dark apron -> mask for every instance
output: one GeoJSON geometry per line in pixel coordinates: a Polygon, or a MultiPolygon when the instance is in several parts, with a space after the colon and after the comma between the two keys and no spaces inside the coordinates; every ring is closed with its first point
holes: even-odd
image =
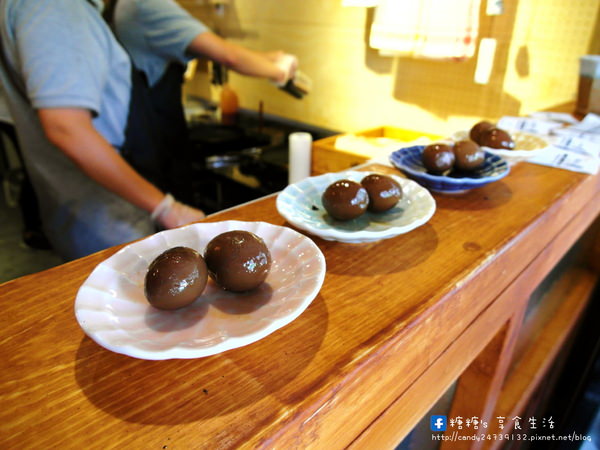
{"type": "MultiPolygon", "coordinates": [[[[132,59],[131,82],[132,84],[128,118],[125,130],[125,141],[120,153],[138,172],[162,190],[172,192],[177,198],[180,192],[180,179],[177,168],[182,166],[187,154],[189,135],[181,99],[183,79],[185,67],[178,63],[171,63],[159,81],[151,88],[144,73],[135,67],[132,59]]],[[[114,7],[118,2],[114,1],[104,15],[106,20],[113,30],[114,7]]]]}
{"type": "Polygon", "coordinates": [[[132,82],[131,97],[127,122],[125,130],[125,142],[121,149],[122,156],[142,175],[160,188],[172,192],[177,181],[176,172],[177,163],[184,160],[188,146],[188,131],[181,101],[181,89],[183,70],[178,67],[180,65],[171,64],[162,78],[155,86],[149,88],[145,75],[132,65],[132,82]]]}

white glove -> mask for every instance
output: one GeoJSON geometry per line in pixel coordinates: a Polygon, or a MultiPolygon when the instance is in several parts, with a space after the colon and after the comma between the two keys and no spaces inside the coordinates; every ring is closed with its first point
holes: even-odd
{"type": "Polygon", "coordinates": [[[284,74],[284,78],[274,83],[276,86],[281,87],[285,85],[289,80],[294,78],[296,71],[298,67],[298,61],[297,56],[285,53],[280,54],[274,62],[277,67],[282,70],[284,74]]]}
{"type": "Polygon", "coordinates": [[[202,219],[206,216],[201,210],[188,206],[175,200],[171,194],[166,194],[164,199],[161,202],[154,210],[151,215],[152,220],[168,229],[182,226],[202,219]]]}

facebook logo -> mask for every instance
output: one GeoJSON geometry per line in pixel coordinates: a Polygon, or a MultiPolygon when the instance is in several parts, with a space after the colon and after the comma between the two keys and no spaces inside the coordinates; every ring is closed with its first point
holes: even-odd
{"type": "Polygon", "coordinates": [[[430,421],[430,427],[431,431],[446,431],[447,423],[447,417],[443,415],[432,415],[430,421]]]}

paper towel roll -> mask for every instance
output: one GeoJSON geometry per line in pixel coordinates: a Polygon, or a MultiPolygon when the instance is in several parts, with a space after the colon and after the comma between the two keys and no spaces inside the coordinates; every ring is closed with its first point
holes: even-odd
{"type": "Polygon", "coordinates": [[[289,135],[289,166],[288,183],[292,184],[310,176],[311,157],[312,149],[312,137],[310,133],[304,132],[294,132],[289,135]]]}

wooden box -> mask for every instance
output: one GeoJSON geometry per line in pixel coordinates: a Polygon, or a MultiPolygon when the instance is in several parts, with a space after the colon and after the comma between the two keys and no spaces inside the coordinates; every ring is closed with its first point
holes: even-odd
{"type": "Polygon", "coordinates": [[[314,175],[345,170],[364,163],[369,160],[373,159],[375,155],[365,149],[352,149],[336,148],[336,143],[337,139],[343,136],[353,136],[368,138],[385,138],[397,140],[400,146],[404,143],[409,143],[421,138],[426,138],[430,140],[439,140],[441,136],[413,130],[409,130],[390,126],[384,126],[366,130],[351,134],[341,134],[314,141],[312,147],[311,174],[314,175]]]}

